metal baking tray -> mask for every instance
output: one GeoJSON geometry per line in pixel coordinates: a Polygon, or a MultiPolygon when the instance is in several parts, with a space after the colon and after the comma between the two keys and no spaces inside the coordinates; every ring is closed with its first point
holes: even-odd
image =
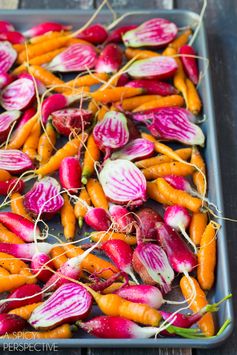
{"type": "MultiPolygon", "coordinates": [[[[62,339],[34,340],[19,339],[13,340],[15,344],[29,343],[46,344],[55,344],[59,347],[77,348],[82,347],[105,347],[109,348],[136,347],[169,347],[176,348],[183,347],[202,348],[215,347],[221,345],[230,335],[233,329],[233,312],[232,301],[228,300],[220,309],[216,316],[216,324],[219,328],[227,318],[232,322],[222,335],[208,339],[202,339],[196,340],[180,338],[135,339],[99,339],[88,335],[80,330],[76,333],[72,339],[62,339]]],[[[223,206],[221,182],[221,174],[219,164],[219,159],[215,117],[212,96],[212,89],[210,75],[207,71],[199,88],[203,103],[203,111],[208,119],[202,124],[202,128],[206,136],[206,145],[204,150],[204,154],[208,169],[208,198],[218,206],[223,211],[223,206]]],[[[38,23],[48,21],[57,21],[63,23],[70,24],[77,28],[86,23],[92,14],[91,11],[81,11],[74,9],[72,10],[30,10],[0,11],[0,19],[12,22],[18,30],[24,30],[38,23]]],[[[218,261],[216,273],[216,281],[214,289],[208,293],[208,298],[211,303],[220,300],[230,292],[230,282],[226,234],[224,221],[218,221],[222,226],[221,230],[218,235],[218,261]]],[[[128,24],[141,23],[149,19],[156,17],[163,17],[175,22],[180,27],[190,26],[194,29],[199,21],[199,15],[190,11],[178,10],[158,10],[154,9],[150,11],[144,11],[139,14],[131,15],[123,20],[120,24],[128,24]]],[[[204,26],[202,25],[194,44],[199,56],[208,57],[207,41],[204,26]]],[[[106,11],[102,11],[95,21],[108,25],[112,20],[111,12],[106,11]]],[[[0,345],[13,342],[9,339],[4,340],[0,339],[0,345]]],[[[200,70],[205,71],[203,61],[199,61],[200,70]]],[[[93,314],[97,314],[97,310],[93,310],[93,314]]]]}

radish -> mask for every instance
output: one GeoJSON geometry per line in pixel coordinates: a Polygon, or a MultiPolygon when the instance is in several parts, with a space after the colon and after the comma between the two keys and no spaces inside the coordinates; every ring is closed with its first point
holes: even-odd
{"type": "Polygon", "coordinates": [[[177,27],[174,23],[162,18],[155,18],[145,22],[136,28],[127,32],[123,36],[123,41],[126,47],[131,47],[154,46],[164,46],[171,42],[175,38],[178,31],[177,27]]]}
{"type": "Polygon", "coordinates": [[[6,72],[11,68],[15,61],[17,56],[17,53],[13,48],[9,42],[0,42],[0,72],[3,73],[1,72],[5,73],[6,72]]]}
{"type": "Polygon", "coordinates": [[[111,160],[118,159],[124,159],[131,160],[144,159],[150,157],[154,151],[154,143],[143,138],[138,138],[134,140],[132,140],[121,149],[114,152],[111,156],[111,160]]]}
{"type": "Polygon", "coordinates": [[[130,79],[127,73],[122,73],[119,77],[117,83],[116,87],[117,86],[118,87],[125,86],[130,80],[130,79]]]}
{"type": "Polygon", "coordinates": [[[77,320],[86,318],[91,310],[93,301],[92,297],[88,291],[82,286],[77,284],[71,283],[63,285],[57,290],[44,302],[34,310],[29,320],[30,325],[37,329],[50,329],[60,324],[64,323],[73,322],[77,320]]]}
{"type": "Polygon", "coordinates": [[[169,226],[164,223],[157,223],[157,232],[159,236],[158,238],[160,243],[162,247],[165,251],[168,257],[170,263],[175,272],[179,273],[183,273],[186,275],[194,269],[197,265],[197,259],[195,255],[191,251],[187,245],[179,235],[176,231],[169,226]]]}
{"type": "Polygon", "coordinates": [[[127,274],[137,283],[138,283],[132,269],[132,257],[133,255],[131,247],[125,242],[122,240],[115,239],[113,240],[109,240],[103,243],[101,247],[101,251],[102,249],[106,254],[114,263],[118,268],[120,270],[127,274]]]}
{"type": "Polygon", "coordinates": [[[54,112],[58,110],[64,109],[64,108],[80,98],[80,96],[76,95],[65,96],[62,94],[53,94],[45,99],[42,104],[41,111],[41,115],[43,124],[46,124],[47,121],[49,116],[54,112]]]}
{"type": "Polygon", "coordinates": [[[14,130],[13,137],[14,135],[14,134],[24,126],[24,124],[28,122],[36,113],[36,109],[33,107],[26,109],[23,113],[18,123],[17,122],[16,130],[14,130]]]}
{"type": "Polygon", "coordinates": [[[0,72],[0,89],[2,89],[6,86],[10,84],[13,80],[13,76],[10,74],[6,72],[0,72]]]}
{"type": "Polygon", "coordinates": [[[2,169],[16,173],[20,173],[33,168],[33,166],[32,162],[28,156],[28,155],[19,150],[11,149],[7,149],[9,150],[0,150],[0,169],[2,169]]]}
{"type": "Polygon", "coordinates": [[[98,208],[94,208],[88,207],[88,210],[84,218],[87,225],[88,225],[92,228],[98,231],[104,231],[108,229],[111,225],[111,220],[109,215],[106,211],[105,209],[97,207],[98,208]]]}
{"type": "Polygon", "coordinates": [[[122,42],[122,36],[129,31],[134,29],[138,27],[137,25],[124,25],[126,26],[122,26],[116,29],[110,33],[106,41],[106,43],[110,43],[110,42],[114,43],[118,43],[122,42]]]}
{"type": "Polygon", "coordinates": [[[153,308],[158,309],[161,307],[164,302],[162,294],[158,288],[154,286],[150,285],[133,285],[131,286],[124,286],[114,292],[117,294],[121,297],[132,302],[139,303],[143,303],[148,305],[153,308]]]}
{"type": "Polygon", "coordinates": [[[112,149],[116,149],[121,147],[125,145],[129,139],[129,133],[127,125],[127,121],[125,116],[122,113],[114,111],[108,111],[104,116],[103,120],[98,122],[95,126],[93,130],[93,135],[94,139],[100,150],[104,150],[106,154],[105,159],[109,157],[112,149]]]}
{"type": "Polygon", "coordinates": [[[179,50],[179,54],[181,55],[181,60],[185,71],[191,81],[196,85],[198,84],[199,76],[198,67],[197,63],[196,58],[195,59],[196,54],[192,46],[187,45],[183,45],[179,50]]]}
{"type": "Polygon", "coordinates": [[[96,72],[101,73],[105,72],[106,73],[114,73],[118,71],[121,66],[123,57],[123,53],[119,46],[115,44],[108,44],[102,51],[97,61],[95,68],[96,72]]]}
{"type": "Polygon", "coordinates": [[[24,181],[20,179],[16,178],[13,178],[7,181],[0,181],[0,195],[5,196],[6,196],[10,193],[17,192],[22,192],[24,188],[24,181]]]}
{"type": "Polygon", "coordinates": [[[21,44],[25,42],[25,37],[19,32],[15,31],[12,31],[8,32],[4,32],[0,33],[0,41],[7,41],[11,43],[12,44],[21,44]]]}
{"type": "Polygon", "coordinates": [[[57,32],[66,31],[70,30],[72,26],[59,24],[60,23],[50,22],[45,22],[34,26],[28,30],[23,32],[23,35],[26,37],[34,37],[42,35],[48,32],[55,31],[57,32]]]}
{"type": "Polygon", "coordinates": [[[130,81],[124,85],[126,86],[124,87],[143,88],[145,92],[146,91],[147,94],[154,95],[166,96],[174,94],[177,94],[177,90],[172,85],[168,83],[155,80],[142,79],[138,79],[136,80],[130,81]]]}
{"type": "Polygon", "coordinates": [[[18,78],[26,78],[32,81],[35,87],[35,83],[36,84],[38,91],[38,92],[41,96],[47,89],[45,85],[38,79],[33,77],[31,74],[27,73],[22,73],[18,75],[18,78]]]}
{"type": "Polygon", "coordinates": [[[61,162],[59,170],[59,180],[62,187],[62,188],[66,189],[71,193],[76,194],[81,186],[81,167],[79,159],[75,157],[65,157],[61,162]]]}
{"type": "Polygon", "coordinates": [[[131,64],[127,71],[130,76],[134,78],[140,79],[144,78],[145,79],[164,79],[169,78],[173,76],[177,70],[177,64],[174,58],[166,56],[156,56],[158,57],[153,57],[145,59],[135,61],[135,62],[131,64]]]}
{"type": "Polygon", "coordinates": [[[52,121],[53,125],[56,129],[58,133],[67,136],[69,136],[72,131],[79,133],[83,130],[83,131],[91,124],[92,118],[92,112],[88,110],[84,109],[74,108],[64,108],[59,110],[58,110],[51,113],[52,121]]]}
{"type": "Polygon", "coordinates": [[[190,192],[191,190],[192,189],[190,184],[186,178],[182,176],[170,175],[168,175],[164,177],[164,178],[171,186],[175,188],[183,191],[190,192]]]}
{"type": "Polygon", "coordinates": [[[22,244],[4,243],[0,243],[0,252],[2,252],[10,254],[18,258],[22,259],[31,260],[35,254],[39,252],[42,253],[48,254],[55,245],[43,242],[41,243],[32,243],[22,244]]]}
{"type": "Polygon", "coordinates": [[[8,314],[2,313],[4,314],[0,314],[0,336],[2,336],[7,333],[7,334],[10,333],[14,332],[21,331],[26,327],[27,323],[28,322],[24,319],[16,315],[12,314],[8,314]]]}
{"type": "Polygon", "coordinates": [[[104,42],[107,38],[108,37],[108,33],[106,29],[103,25],[99,24],[93,24],[91,25],[76,35],[76,38],[79,38],[89,42],[93,44],[100,44],[104,42]]]}
{"type": "Polygon", "coordinates": [[[25,108],[31,102],[35,95],[35,89],[33,81],[28,79],[29,78],[20,78],[22,79],[18,79],[11,83],[3,89],[1,93],[0,102],[3,108],[7,110],[20,110],[25,108]]]}
{"type": "Polygon", "coordinates": [[[27,210],[31,212],[35,216],[39,215],[43,218],[48,219],[52,218],[56,213],[60,210],[64,203],[64,199],[60,194],[60,186],[56,179],[49,177],[45,177],[38,181],[37,181],[24,197],[24,204],[27,210]]]}
{"type": "Polygon", "coordinates": [[[11,110],[13,111],[7,111],[0,114],[0,143],[5,141],[6,140],[8,135],[11,128],[12,123],[14,122],[20,117],[21,113],[22,112],[15,110],[11,110]]]}
{"type": "Polygon", "coordinates": [[[109,211],[112,221],[113,225],[113,229],[117,232],[119,232],[129,234],[134,230],[134,226],[136,225],[136,222],[132,214],[125,207],[118,205],[112,204],[111,203],[109,207],[109,211]]]}
{"type": "Polygon", "coordinates": [[[14,31],[15,29],[13,25],[7,21],[0,21],[0,33],[14,31]]]}
{"type": "Polygon", "coordinates": [[[52,268],[52,266],[50,262],[51,258],[46,254],[41,252],[38,252],[34,254],[31,261],[31,269],[33,273],[33,274],[37,274],[37,279],[43,282],[47,282],[53,274],[52,272],[44,267],[46,263],[47,265],[47,266],[52,268]]]}
{"type": "Polygon", "coordinates": [[[162,292],[165,293],[169,292],[171,289],[171,284],[174,278],[174,274],[173,270],[165,253],[162,248],[155,244],[149,243],[140,243],[136,248],[133,254],[133,266],[134,270],[138,273],[145,284],[154,285],[158,284],[162,292]]]}
{"type": "Polygon", "coordinates": [[[136,212],[136,217],[139,228],[140,226],[141,236],[142,242],[152,241],[156,241],[157,236],[156,223],[160,222],[164,222],[162,218],[156,211],[151,208],[147,207],[143,207],[136,212]]]}
{"type": "Polygon", "coordinates": [[[144,176],[140,170],[131,162],[127,160],[122,159],[118,159],[113,161],[108,159],[104,165],[99,175],[99,179],[105,194],[111,201],[116,203],[123,204],[127,203],[131,206],[138,206],[144,203],[146,199],[146,180],[144,176]]]}
{"type": "Polygon", "coordinates": [[[164,139],[170,140],[174,140],[185,144],[192,145],[199,145],[203,146],[205,141],[205,137],[200,127],[191,122],[193,118],[192,114],[187,110],[183,108],[177,107],[166,107],[164,108],[160,108],[148,110],[141,112],[136,112],[132,114],[132,118],[136,121],[143,122],[147,127],[150,131],[154,137],[158,137],[164,139]]]}
{"type": "Polygon", "coordinates": [[[0,212],[0,223],[2,223],[5,227],[18,236],[23,240],[27,242],[31,242],[34,241],[34,237],[36,238],[40,237],[40,231],[38,227],[36,226],[35,228],[35,224],[29,220],[25,218],[20,215],[10,212],[0,212]]]}
{"type": "Polygon", "coordinates": [[[68,72],[78,71],[82,71],[93,68],[96,64],[97,54],[95,49],[90,45],[77,43],[70,46],[62,52],[55,57],[54,57],[52,61],[46,65],[46,69],[51,71],[68,72]]]}
{"type": "Polygon", "coordinates": [[[0,313],[6,313],[13,309],[25,306],[30,304],[37,303],[42,301],[42,292],[41,287],[35,284],[27,284],[21,286],[17,288],[8,295],[6,299],[0,301],[0,313]]]}
{"type": "Polygon", "coordinates": [[[195,254],[197,254],[197,250],[196,246],[188,235],[186,231],[191,221],[191,217],[187,209],[181,206],[177,205],[173,205],[166,208],[164,215],[164,220],[166,224],[173,228],[177,231],[182,233],[182,234],[185,238],[192,246],[194,250],[195,254]]]}

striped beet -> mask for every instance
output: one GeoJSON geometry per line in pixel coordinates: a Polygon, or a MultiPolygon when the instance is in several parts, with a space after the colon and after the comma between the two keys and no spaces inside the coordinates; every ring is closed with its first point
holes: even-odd
{"type": "Polygon", "coordinates": [[[5,110],[20,110],[25,108],[31,101],[35,95],[35,89],[33,81],[28,79],[29,78],[21,78],[14,81],[4,88],[2,92],[1,93],[0,102],[2,106],[5,110]]]}
{"type": "Polygon", "coordinates": [[[54,58],[45,68],[51,71],[68,72],[75,71],[81,71],[93,68],[95,66],[97,54],[94,48],[90,45],[83,44],[77,43],[79,44],[74,44],[69,47],[61,53],[54,58]]]}
{"type": "Polygon", "coordinates": [[[48,32],[55,31],[63,31],[70,30],[71,28],[71,26],[63,25],[58,23],[52,22],[46,22],[37,25],[22,33],[26,37],[33,37],[42,35],[48,32]]]}
{"type": "Polygon", "coordinates": [[[105,47],[102,51],[97,61],[95,68],[96,72],[101,73],[105,72],[106,73],[114,73],[118,71],[121,66],[122,63],[123,53],[121,49],[118,45],[112,43],[105,46],[105,47]]]}
{"type": "Polygon", "coordinates": [[[123,36],[123,40],[125,45],[129,47],[155,46],[164,46],[171,42],[175,37],[178,31],[178,29],[176,25],[168,20],[161,18],[155,18],[145,22],[138,27],[130,31],[126,32],[123,36]]]}
{"type": "Polygon", "coordinates": [[[121,149],[115,152],[111,155],[111,159],[124,159],[131,160],[143,159],[147,158],[153,154],[154,150],[154,143],[143,138],[138,138],[133,140],[132,140],[125,146],[121,149]]]}
{"type": "Polygon", "coordinates": [[[21,113],[21,112],[17,110],[13,110],[11,111],[7,111],[0,114],[0,143],[5,141],[7,137],[11,127],[12,123],[18,119],[20,117],[21,113]]]}
{"type": "Polygon", "coordinates": [[[35,215],[40,215],[44,218],[48,219],[54,216],[62,207],[64,202],[63,198],[60,194],[60,186],[56,179],[50,177],[46,177],[35,183],[30,191],[25,195],[24,200],[24,204],[28,211],[35,215]]]}
{"type": "Polygon", "coordinates": [[[32,162],[28,156],[28,155],[19,150],[11,149],[13,150],[8,149],[10,150],[0,150],[0,169],[2,169],[16,173],[20,173],[33,168],[33,166],[32,162]]]}
{"type": "Polygon", "coordinates": [[[86,318],[90,312],[92,305],[92,297],[86,289],[82,286],[77,284],[72,283],[68,283],[61,286],[41,305],[34,310],[29,320],[29,322],[34,328],[39,329],[49,329],[54,327],[59,324],[69,322],[73,322],[77,320],[86,318]]]}
{"type": "Polygon", "coordinates": [[[12,66],[16,59],[17,55],[17,53],[13,48],[9,42],[5,41],[6,42],[0,42],[0,72],[7,72],[12,66]]]}
{"type": "Polygon", "coordinates": [[[146,93],[152,95],[168,96],[169,95],[176,94],[179,92],[175,89],[176,88],[169,83],[168,83],[155,80],[141,79],[136,79],[138,80],[133,80],[126,83],[125,87],[143,88],[146,93]]]}
{"type": "Polygon", "coordinates": [[[0,72],[0,89],[2,89],[11,83],[14,79],[14,77],[10,74],[6,72],[0,72]]]}

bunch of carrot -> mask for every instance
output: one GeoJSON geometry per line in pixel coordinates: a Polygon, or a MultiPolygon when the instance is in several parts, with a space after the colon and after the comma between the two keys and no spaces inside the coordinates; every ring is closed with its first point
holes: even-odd
{"type": "MultiPolygon", "coordinates": [[[[128,214],[140,215],[128,205],[122,207],[127,208],[127,213],[115,219],[112,213],[111,204],[98,176],[105,154],[105,148],[99,145],[91,129],[95,123],[103,122],[105,116],[110,112],[144,112],[166,107],[185,107],[195,115],[200,113],[202,105],[196,86],[189,74],[185,69],[180,50],[186,45],[191,35],[191,30],[187,30],[174,38],[161,53],[147,49],[127,47],[123,54],[130,61],[157,57],[161,55],[174,58],[178,68],[172,77],[174,85],[165,88],[171,92],[165,94],[149,91],[149,79],[147,86],[141,81],[139,86],[124,85],[132,79],[125,75],[127,69],[121,68],[122,62],[113,63],[114,58],[108,58],[110,69],[116,67],[112,73],[108,70],[95,72],[91,71],[75,76],[73,80],[66,81],[44,67],[74,45],[88,45],[102,57],[103,47],[95,44],[101,44],[98,33],[84,34],[52,30],[29,38],[26,44],[13,45],[17,53],[16,63],[10,75],[18,75],[29,72],[33,78],[36,94],[30,104],[33,108],[25,110],[16,128],[9,131],[0,151],[0,193],[8,198],[15,220],[0,215],[0,292],[13,291],[24,285],[36,284],[43,280],[47,283],[54,273],[68,282],[74,280],[67,268],[71,260],[78,260],[77,267],[80,281],[91,293],[102,312],[108,316],[121,317],[139,323],[156,327],[161,323],[162,313],[149,305],[123,298],[112,292],[124,286],[128,276],[121,265],[124,256],[122,249],[108,255],[113,263],[93,254],[95,248],[103,249],[104,243],[113,241],[123,243],[133,253],[132,247],[140,243],[137,234],[140,227],[137,219],[132,220],[131,227],[122,228],[120,222],[123,217],[123,223],[128,214]],[[59,212],[64,238],[43,256],[45,261],[34,271],[32,266],[35,255],[26,254],[30,257],[23,262],[20,256],[25,244],[35,243],[37,255],[37,232],[34,226],[37,217],[25,204],[24,187],[16,189],[17,184],[8,185],[10,180],[37,178],[41,179],[52,175],[58,179],[58,174],[63,201],[63,205],[59,212]],[[32,163],[28,178],[26,172],[20,177],[20,169],[1,168],[1,151],[6,148],[11,152],[18,151],[24,153],[32,163]],[[84,223],[95,229],[91,234],[90,252],[84,252],[83,245],[75,247],[76,237],[84,223]],[[105,295],[94,293],[93,289],[97,281],[105,295]],[[23,233],[33,233],[31,241],[22,239],[23,233]],[[39,93],[39,83],[50,91],[39,93]],[[116,263],[114,259],[119,252],[120,262],[116,263]],[[102,229],[103,222],[108,224],[107,231],[102,229]],[[92,92],[92,86],[98,84],[98,88],[92,92]],[[58,139],[59,135],[65,135],[67,139],[58,139]],[[1,252],[2,244],[8,252],[1,252]],[[81,103],[86,109],[86,113],[82,110],[81,103]]],[[[186,275],[180,279],[180,288],[193,313],[199,313],[208,303],[205,292],[211,290],[215,282],[216,254],[216,236],[219,225],[207,217],[205,196],[207,188],[206,166],[200,150],[196,147],[182,147],[176,150],[161,142],[151,134],[140,132],[132,121],[125,116],[130,137],[143,138],[154,143],[154,151],[152,156],[138,158],[135,163],[146,180],[147,197],[164,207],[177,205],[186,209],[191,217],[189,228],[189,235],[194,244],[198,247],[196,271],[191,278],[186,275]],[[187,181],[192,181],[192,188],[185,188],[190,185],[187,181]]],[[[63,324],[51,330],[27,332],[27,336],[34,338],[64,338],[71,337],[73,328],[68,324],[63,324]]],[[[9,310],[9,314],[19,316],[27,321],[41,303],[38,299],[35,303],[27,302],[9,310]]],[[[205,336],[214,336],[216,332],[212,313],[205,313],[197,324],[205,336]]],[[[120,57],[121,48],[116,44],[116,52],[120,57]]],[[[153,238],[152,243],[158,244],[153,238]]],[[[134,285],[129,279],[128,284],[134,285]]],[[[117,41],[121,41],[121,34],[117,41]]],[[[120,33],[118,28],[116,35],[120,33]]]]}

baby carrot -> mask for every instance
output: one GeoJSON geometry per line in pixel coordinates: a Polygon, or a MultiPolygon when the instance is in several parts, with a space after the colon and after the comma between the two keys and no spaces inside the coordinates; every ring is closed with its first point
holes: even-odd
{"type": "Polygon", "coordinates": [[[50,252],[50,255],[52,259],[51,264],[56,268],[54,269],[58,269],[68,260],[66,256],[65,251],[62,246],[56,246],[52,248],[50,252]]]}
{"type": "Polygon", "coordinates": [[[40,122],[38,121],[37,120],[33,127],[31,132],[25,142],[23,146],[23,152],[27,154],[31,160],[34,160],[36,156],[36,153],[40,136],[41,128],[40,122]]]}
{"type": "Polygon", "coordinates": [[[158,100],[162,97],[158,95],[140,95],[142,96],[134,97],[122,100],[122,102],[119,101],[115,103],[114,104],[115,107],[121,107],[125,110],[130,111],[134,110],[138,107],[147,103],[156,100],[158,100]]]}
{"type": "Polygon", "coordinates": [[[49,160],[53,152],[54,146],[56,142],[56,133],[51,123],[49,121],[46,126],[46,132],[45,132],[40,136],[38,146],[38,160],[40,161],[40,165],[42,165],[46,164],[49,160]]]}
{"type": "Polygon", "coordinates": [[[2,336],[0,338],[15,339],[64,339],[71,338],[72,336],[72,330],[73,330],[75,326],[71,326],[68,324],[63,324],[54,329],[40,332],[41,331],[25,331],[27,332],[22,331],[16,332],[2,336]]]}
{"type": "Polygon", "coordinates": [[[97,121],[99,121],[103,120],[104,116],[109,110],[109,109],[106,105],[102,105],[101,107],[97,112],[96,117],[97,121]]]}
{"type": "Polygon", "coordinates": [[[202,206],[202,200],[198,198],[193,197],[186,192],[184,191],[173,188],[166,180],[162,178],[158,178],[156,181],[158,191],[163,197],[167,199],[167,203],[165,204],[171,205],[176,204],[186,208],[192,211],[193,212],[197,212],[199,211],[201,206],[202,206]]]}
{"type": "Polygon", "coordinates": [[[192,112],[194,115],[198,115],[200,112],[202,107],[202,103],[200,97],[196,88],[192,81],[190,79],[186,79],[187,95],[187,106],[188,110],[192,112]]]}
{"type": "Polygon", "coordinates": [[[113,293],[119,289],[125,284],[121,282],[114,282],[114,283],[102,291],[102,294],[109,294],[113,293]]]}
{"type": "Polygon", "coordinates": [[[5,226],[0,223],[0,242],[4,243],[19,244],[24,244],[24,241],[19,237],[12,232],[8,230],[5,226]]]}
{"type": "MultiPolygon", "coordinates": [[[[200,287],[200,286],[197,280],[192,277],[191,276],[192,283],[192,285],[190,281],[186,276],[183,276],[180,282],[180,286],[182,293],[184,297],[188,301],[190,305],[190,309],[195,313],[199,311],[208,304],[205,293],[204,292],[200,287]],[[193,299],[193,287],[195,287],[195,296],[193,301],[193,299]]],[[[206,313],[201,319],[198,323],[199,327],[206,336],[213,336],[215,333],[215,329],[213,317],[211,313],[206,313]]]]}
{"type": "Polygon", "coordinates": [[[7,276],[11,274],[7,271],[7,270],[2,267],[0,267],[0,276],[7,276]]]}
{"type": "Polygon", "coordinates": [[[100,158],[100,151],[96,144],[94,139],[93,134],[90,134],[88,138],[87,145],[84,158],[82,173],[82,178],[81,180],[83,184],[86,184],[87,183],[87,179],[93,174],[94,170],[94,165],[100,158]]]}
{"type": "Polygon", "coordinates": [[[94,231],[96,232],[92,232],[90,235],[91,240],[95,242],[98,242],[103,235],[102,243],[103,242],[104,242],[111,239],[117,239],[125,241],[127,244],[132,245],[136,245],[137,241],[135,236],[129,235],[122,233],[118,233],[111,231],[105,232],[107,231],[98,231],[100,232],[94,231]]]}
{"type": "Polygon", "coordinates": [[[67,143],[52,156],[47,163],[41,166],[36,170],[35,171],[36,174],[43,176],[50,174],[54,172],[59,169],[62,160],[66,157],[73,156],[77,154],[81,146],[81,142],[85,139],[86,136],[85,132],[82,136],[82,134],[78,136],[78,137],[68,141],[67,143]]]}
{"type": "Polygon", "coordinates": [[[210,290],[214,284],[215,276],[214,272],[216,264],[216,234],[219,227],[211,220],[205,229],[205,230],[201,238],[199,251],[198,254],[198,260],[197,275],[198,281],[200,285],[203,290],[210,290]]]}
{"type": "Polygon", "coordinates": [[[24,206],[23,201],[23,197],[20,193],[16,192],[11,194],[11,210],[12,212],[20,215],[28,219],[28,220],[32,221],[32,219],[27,212],[24,206]]]}
{"type": "Polygon", "coordinates": [[[35,308],[36,308],[42,304],[42,302],[37,302],[39,303],[35,303],[27,305],[14,309],[7,313],[12,314],[13,314],[17,315],[26,320],[28,320],[30,317],[35,308]]]}
{"type": "Polygon", "coordinates": [[[133,112],[143,111],[146,110],[153,109],[161,107],[184,106],[184,99],[179,95],[169,95],[171,96],[161,97],[154,100],[149,101],[143,104],[142,104],[134,109],[133,112]]]}
{"type": "Polygon", "coordinates": [[[108,210],[108,202],[103,190],[98,180],[90,178],[87,183],[86,187],[93,206],[96,207],[100,207],[106,209],[104,210],[108,210]]]}
{"type": "Polygon", "coordinates": [[[83,223],[83,219],[86,214],[88,209],[87,208],[86,206],[91,204],[90,196],[88,194],[86,188],[82,188],[80,192],[79,199],[74,206],[74,211],[75,215],[78,220],[79,226],[82,227],[83,223]],[[83,205],[83,200],[86,203],[84,204],[83,205]]]}
{"type": "Polygon", "coordinates": [[[140,88],[120,87],[116,87],[112,89],[105,89],[102,91],[98,90],[90,94],[92,98],[96,101],[98,101],[104,103],[115,102],[121,100],[121,101],[126,98],[133,97],[141,94],[145,91],[141,88],[140,88]]]}
{"type": "Polygon", "coordinates": [[[2,169],[0,169],[0,179],[1,183],[3,180],[3,182],[8,180],[12,178],[11,174],[7,171],[2,169]]]}
{"type": "Polygon", "coordinates": [[[137,59],[143,59],[150,58],[155,56],[159,56],[159,53],[157,53],[153,51],[147,50],[135,49],[131,48],[127,48],[125,51],[125,55],[128,60],[130,60],[134,58],[135,57],[137,57],[137,59]]]}
{"type": "Polygon", "coordinates": [[[1,292],[3,292],[10,291],[19,287],[25,284],[32,283],[32,280],[36,280],[34,281],[35,283],[37,279],[28,277],[22,274],[9,274],[11,275],[1,276],[0,291],[1,292]]]}
{"type": "Polygon", "coordinates": [[[173,175],[184,176],[191,175],[193,172],[194,168],[191,166],[184,163],[176,162],[167,162],[169,163],[165,163],[154,165],[142,170],[143,173],[147,180],[150,180],[155,179],[158,177],[160,177],[168,175],[173,175]]]}
{"type": "Polygon", "coordinates": [[[169,44],[169,47],[171,47],[177,50],[188,42],[189,38],[192,33],[191,29],[188,29],[182,33],[169,44]]]}
{"type": "Polygon", "coordinates": [[[68,240],[73,240],[75,235],[76,225],[76,218],[75,216],[73,207],[70,202],[68,195],[65,193],[63,193],[64,204],[61,209],[61,223],[64,229],[64,235],[67,241],[68,240]]]}
{"type": "Polygon", "coordinates": [[[25,44],[13,44],[12,46],[15,50],[17,53],[21,53],[25,48],[25,44]]]}
{"type": "Polygon", "coordinates": [[[166,198],[159,192],[157,187],[156,180],[155,180],[151,182],[149,180],[147,183],[147,193],[149,197],[159,203],[164,205],[168,205],[171,204],[170,201],[167,201],[167,198],[166,198]]]}
{"type": "MultiPolygon", "coordinates": [[[[148,168],[148,167],[163,163],[171,162],[173,159],[165,155],[158,155],[155,157],[149,158],[138,161],[135,163],[137,167],[142,168],[148,168]]],[[[183,160],[188,160],[191,156],[192,149],[190,148],[183,148],[175,151],[175,153],[179,155],[179,157],[183,160]]]]}
{"type": "Polygon", "coordinates": [[[31,119],[27,121],[21,129],[17,131],[15,135],[14,134],[10,142],[7,147],[9,149],[17,149],[21,148],[30,134],[34,126],[38,119],[38,113],[36,113],[31,119]]]}
{"type": "Polygon", "coordinates": [[[193,176],[193,180],[194,184],[196,187],[198,192],[203,196],[205,196],[206,192],[206,182],[204,178],[205,175],[206,177],[206,170],[205,163],[198,149],[194,146],[192,150],[191,161],[192,164],[196,166],[201,170],[204,175],[204,176],[198,171],[194,172],[193,176]]]}
{"type": "Polygon", "coordinates": [[[42,35],[37,36],[30,39],[30,43],[32,44],[44,42],[50,39],[56,39],[56,38],[65,36],[70,34],[70,32],[56,31],[50,31],[52,32],[48,32],[42,35]]]}
{"type": "Polygon", "coordinates": [[[74,79],[66,82],[65,84],[68,86],[72,87],[91,86],[99,83],[102,81],[106,81],[108,78],[109,77],[107,73],[94,73],[93,75],[91,74],[86,75],[78,77],[77,77],[74,79]]]}
{"type": "Polygon", "coordinates": [[[32,275],[26,263],[19,259],[11,255],[6,253],[0,252],[0,266],[5,268],[6,269],[12,274],[20,274],[26,277],[27,276],[32,276],[32,275]]]}
{"type": "Polygon", "coordinates": [[[207,219],[208,221],[207,214],[208,213],[198,212],[197,213],[193,213],[190,224],[189,229],[189,233],[190,237],[195,244],[195,245],[199,245],[201,240],[201,238],[207,225],[207,219]]]}

